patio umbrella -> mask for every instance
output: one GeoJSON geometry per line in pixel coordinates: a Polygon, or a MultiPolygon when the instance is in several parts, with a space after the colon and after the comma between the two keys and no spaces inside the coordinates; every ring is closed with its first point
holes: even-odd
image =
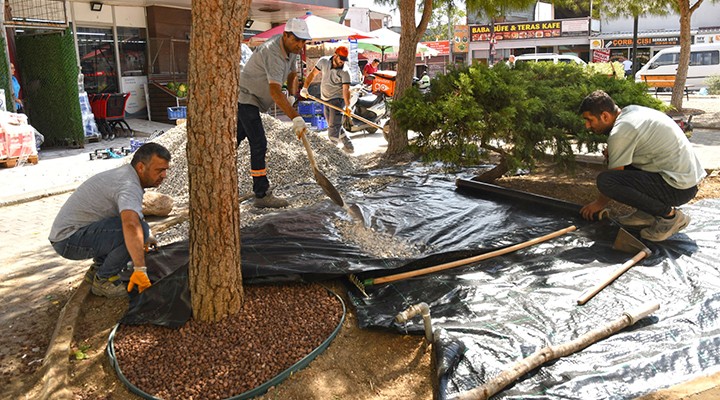
{"type": "MultiPolygon", "coordinates": [[[[387,28],[385,27],[369,32],[373,37],[357,39],[358,47],[367,50],[381,53],[381,61],[384,62],[384,58],[385,52],[389,50],[395,52],[399,51],[400,41],[400,34],[397,33],[387,28]]],[[[425,55],[434,56],[438,54],[438,51],[420,43],[417,43],[417,52],[425,55]]]]}
{"type": "MultiPolygon", "coordinates": [[[[300,18],[305,19],[308,26],[308,31],[313,41],[322,41],[334,39],[348,39],[349,37],[362,38],[374,38],[372,34],[364,32],[308,13],[300,18]]],[[[253,36],[249,39],[251,45],[257,45],[267,40],[273,36],[284,32],[285,24],[281,24],[269,30],[253,36]]]]}

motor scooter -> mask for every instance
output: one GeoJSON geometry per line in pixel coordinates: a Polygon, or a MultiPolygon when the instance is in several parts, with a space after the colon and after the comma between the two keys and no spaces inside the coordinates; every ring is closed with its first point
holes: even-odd
{"type": "Polygon", "coordinates": [[[370,134],[377,132],[377,126],[385,126],[388,122],[387,120],[383,125],[383,120],[389,118],[389,112],[386,102],[386,94],[381,91],[372,92],[366,87],[360,84],[350,87],[350,108],[352,113],[361,117],[373,123],[372,124],[353,118],[343,116],[342,127],[348,132],[358,132],[363,130],[370,134]]]}

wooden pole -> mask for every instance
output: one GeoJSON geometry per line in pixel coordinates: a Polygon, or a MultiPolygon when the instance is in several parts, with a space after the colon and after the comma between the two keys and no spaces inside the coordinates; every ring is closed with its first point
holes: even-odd
{"type": "Polygon", "coordinates": [[[628,270],[638,262],[650,254],[650,249],[643,249],[636,254],[633,258],[627,261],[620,267],[610,276],[593,287],[584,292],[577,300],[577,305],[583,305],[603,289],[628,270]]]}
{"type": "Polygon", "coordinates": [[[612,335],[625,328],[634,324],[641,319],[653,313],[659,309],[659,303],[645,303],[640,307],[629,312],[624,312],[621,317],[605,326],[591,331],[569,342],[546,347],[515,363],[485,384],[476,388],[450,396],[450,400],[484,400],[496,394],[513,382],[530,371],[548,362],[579,351],[594,343],[612,335]]]}
{"type": "Polygon", "coordinates": [[[363,285],[367,286],[375,284],[386,283],[423,275],[440,271],[484,260],[509,253],[527,247],[552,239],[576,230],[576,226],[573,225],[540,237],[495,251],[490,252],[480,255],[442,264],[413,271],[386,276],[363,281],[363,285]]]}

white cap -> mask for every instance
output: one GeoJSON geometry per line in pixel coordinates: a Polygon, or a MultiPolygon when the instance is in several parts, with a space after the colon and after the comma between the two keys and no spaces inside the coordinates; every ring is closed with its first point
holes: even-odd
{"type": "Polygon", "coordinates": [[[291,32],[297,37],[304,40],[308,40],[312,39],[308,31],[308,27],[306,21],[303,19],[297,18],[293,18],[288,20],[285,26],[285,32],[291,32]]]}

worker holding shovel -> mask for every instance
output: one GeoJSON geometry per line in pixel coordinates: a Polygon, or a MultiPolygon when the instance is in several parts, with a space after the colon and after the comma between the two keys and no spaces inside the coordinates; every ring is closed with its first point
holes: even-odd
{"type": "MultiPolygon", "coordinates": [[[[344,46],[339,46],[333,55],[320,58],[312,71],[307,77],[300,93],[301,97],[308,98],[309,93],[307,89],[317,74],[322,72],[321,85],[321,100],[339,109],[344,109],[344,114],[349,117],[351,113],[350,106],[350,75],[345,63],[348,59],[348,49],[344,46]]],[[[332,143],[337,144],[342,140],[344,150],[350,153],[354,152],[354,146],[342,127],[342,114],[332,107],[325,106],[325,117],[328,124],[328,137],[332,143]]]]}
{"type": "Polygon", "coordinates": [[[667,115],[659,111],[641,106],[631,105],[620,109],[606,92],[598,90],[587,96],[583,101],[580,108],[586,127],[597,134],[608,135],[607,144],[608,169],[597,176],[597,186],[600,194],[596,200],[584,206],[581,210],[582,217],[591,220],[593,215],[603,209],[611,199],[636,208],[634,213],[618,218],[619,223],[628,227],[645,227],[640,233],[642,238],[652,241],[663,241],[686,227],[691,218],[675,207],[685,204],[696,196],[699,183],[706,175],[687,138],[678,125],[667,115]]]}
{"type": "Polygon", "coordinates": [[[311,39],[306,21],[302,19],[293,18],[287,21],[284,31],[281,35],[276,35],[257,48],[242,69],[239,90],[237,122],[237,144],[247,137],[249,143],[251,158],[250,172],[253,180],[253,191],[255,195],[254,206],[260,208],[279,208],[288,206],[289,202],[285,199],[274,196],[270,190],[270,185],[266,172],[266,160],[267,140],[260,113],[266,111],[275,103],[293,122],[293,129],[299,139],[306,130],[305,122],[289,102],[287,97],[282,91],[282,86],[285,81],[290,89],[297,88],[296,62],[306,42],[311,39]]]}

